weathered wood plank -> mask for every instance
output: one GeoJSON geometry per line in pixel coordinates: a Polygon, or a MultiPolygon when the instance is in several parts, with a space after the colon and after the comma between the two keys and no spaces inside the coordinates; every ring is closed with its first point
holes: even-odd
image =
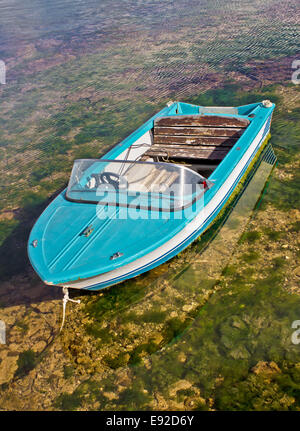
{"type": "Polygon", "coordinates": [[[179,127],[155,126],[154,132],[154,136],[158,135],[181,136],[195,136],[218,137],[234,137],[239,138],[245,130],[242,128],[207,127],[179,127]]]}
{"type": "Polygon", "coordinates": [[[200,145],[227,146],[232,147],[236,142],[238,138],[218,137],[202,137],[180,136],[176,136],[154,135],[154,144],[172,145],[175,144],[185,145],[189,146],[200,145]]]}
{"type": "Polygon", "coordinates": [[[154,122],[154,126],[206,126],[229,127],[245,128],[249,125],[250,121],[244,118],[226,117],[210,115],[205,116],[199,115],[187,115],[181,116],[177,115],[175,116],[170,116],[157,118],[154,122]]]}
{"type": "Polygon", "coordinates": [[[177,149],[166,147],[168,148],[161,148],[155,149],[155,148],[148,150],[145,154],[145,156],[154,157],[166,157],[174,159],[178,159],[182,158],[187,159],[195,159],[216,160],[222,160],[228,153],[229,149],[211,148],[205,148],[207,149],[199,148],[191,150],[191,148],[175,148],[177,149]]]}
{"type": "Polygon", "coordinates": [[[207,146],[200,145],[188,146],[177,144],[170,144],[166,145],[160,144],[153,144],[149,150],[149,151],[154,150],[156,151],[162,149],[163,151],[174,150],[179,150],[181,149],[188,152],[189,151],[206,150],[227,151],[227,152],[232,148],[230,147],[225,147],[217,145],[205,145],[207,146]]]}
{"type": "Polygon", "coordinates": [[[188,147],[183,145],[179,145],[173,144],[175,145],[169,145],[153,144],[149,150],[150,151],[174,151],[183,150],[183,151],[188,153],[189,151],[193,152],[201,150],[212,150],[224,152],[224,151],[229,152],[232,147],[217,146],[211,145],[201,146],[203,145],[195,146],[197,145],[188,147]]]}

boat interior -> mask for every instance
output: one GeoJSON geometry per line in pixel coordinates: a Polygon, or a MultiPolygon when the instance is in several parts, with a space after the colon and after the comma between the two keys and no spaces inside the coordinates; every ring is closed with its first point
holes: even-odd
{"type": "MultiPolygon", "coordinates": [[[[236,116],[235,108],[228,108],[224,113],[224,108],[216,108],[207,115],[203,115],[201,112],[195,115],[176,115],[161,117],[157,118],[154,122],[154,126],[151,131],[152,146],[141,156],[140,160],[148,162],[166,162],[170,163],[183,164],[187,167],[208,178],[225,157],[230,150],[241,136],[251,122],[246,118],[236,116]],[[217,114],[227,114],[226,116],[217,114]]],[[[205,113],[208,113],[208,108],[205,108],[205,113]]]]}
{"type": "MultiPolygon", "coordinates": [[[[210,176],[238,141],[249,125],[252,112],[239,112],[240,108],[218,107],[199,107],[177,103],[177,107],[171,115],[163,116],[157,116],[151,123],[144,133],[122,152],[110,159],[88,160],[79,160],[75,161],[66,196],[69,200],[95,202],[100,202],[99,195],[100,191],[107,191],[112,187],[123,193],[131,192],[148,193],[163,193],[168,194],[171,188],[176,190],[174,200],[182,200],[184,195],[188,197],[187,184],[203,184],[203,190],[210,188],[213,184],[210,180],[210,176]]],[[[108,203],[107,199],[114,198],[114,194],[110,191],[109,197],[103,197],[103,202],[108,203]]]]}

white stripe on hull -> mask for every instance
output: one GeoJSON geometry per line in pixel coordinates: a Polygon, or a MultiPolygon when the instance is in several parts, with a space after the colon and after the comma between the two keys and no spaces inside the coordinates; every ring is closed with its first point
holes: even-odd
{"type": "Polygon", "coordinates": [[[253,155],[258,143],[260,147],[266,125],[268,120],[267,120],[240,161],[233,170],[230,175],[215,195],[209,202],[190,223],[185,226],[182,230],[171,239],[161,246],[144,256],[130,263],[119,268],[97,276],[86,279],[61,284],[61,286],[71,287],[69,288],[87,289],[98,284],[107,283],[115,284],[119,282],[121,278],[132,273],[139,271],[139,269],[145,271],[147,266],[151,266],[154,262],[158,260],[163,256],[169,253],[180,244],[187,240],[191,235],[201,228],[206,220],[212,216],[226,196],[246,164],[253,155]]]}

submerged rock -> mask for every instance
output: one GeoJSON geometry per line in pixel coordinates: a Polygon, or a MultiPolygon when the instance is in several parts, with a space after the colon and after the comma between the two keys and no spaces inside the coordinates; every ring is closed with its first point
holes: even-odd
{"type": "Polygon", "coordinates": [[[277,364],[273,361],[269,362],[260,361],[252,368],[252,372],[257,375],[261,374],[270,376],[269,375],[281,373],[281,371],[277,364]]]}
{"type": "Polygon", "coordinates": [[[178,361],[183,363],[186,362],[187,357],[186,356],[184,352],[180,352],[178,356],[178,361]]]}
{"type": "Polygon", "coordinates": [[[174,397],[179,390],[188,389],[192,386],[192,383],[186,380],[180,380],[178,381],[170,387],[169,392],[169,393],[171,397],[174,397]]]}
{"type": "Polygon", "coordinates": [[[6,357],[0,364],[0,385],[4,383],[8,383],[11,379],[12,380],[18,367],[17,361],[19,356],[17,355],[12,355],[10,356],[6,356],[6,357]]]}

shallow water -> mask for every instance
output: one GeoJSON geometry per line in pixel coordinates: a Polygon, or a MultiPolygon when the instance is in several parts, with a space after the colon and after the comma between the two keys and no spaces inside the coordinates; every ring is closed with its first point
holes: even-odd
{"type": "MultiPolygon", "coordinates": [[[[71,170],[71,160],[78,156],[96,156],[106,148],[119,141],[161,108],[170,99],[183,100],[202,93],[209,88],[221,87],[229,80],[255,86],[265,81],[290,79],[291,71],[289,57],[297,54],[299,31],[297,13],[299,5],[296,0],[279,3],[274,0],[262,1],[187,1],[179,2],[139,1],[63,1],[59,0],[12,1],[2,0],[0,20],[0,59],[6,63],[6,85],[0,85],[1,108],[0,115],[0,169],[7,173],[0,178],[0,186],[3,194],[0,208],[10,210],[18,206],[24,207],[29,199],[23,194],[34,189],[42,201],[65,184],[71,170]],[[260,62],[275,59],[282,63],[282,70],[260,62]]],[[[226,96],[219,104],[229,104],[226,96]]]]}
{"type": "MultiPolygon", "coordinates": [[[[214,287],[222,271],[228,265],[243,231],[244,231],[263,192],[276,160],[271,146],[269,144],[264,152],[264,156],[255,173],[245,186],[242,194],[227,217],[223,221],[222,225],[218,232],[205,248],[191,256],[186,268],[174,277],[174,274],[166,274],[154,284],[161,285],[165,280],[185,295],[186,305],[190,304],[189,292],[199,292],[199,298],[205,292],[208,296],[214,294],[214,287]]],[[[199,334],[204,323],[201,312],[179,337],[161,351],[154,354],[145,359],[145,364],[124,369],[129,376],[132,383],[121,394],[119,408],[126,410],[132,408],[134,402],[138,403],[139,390],[147,388],[145,400],[151,405],[151,400],[155,399],[157,391],[172,398],[172,391],[174,397],[178,391],[183,390],[182,395],[187,409],[196,407],[196,401],[199,396],[195,387],[191,389],[194,383],[200,377],[194,368],[200,358],[199,365],[203,359],[203,349],[209,349],[209,346],[205,346],[199,334]],[[188,380],[177,380],[184,375],[188,376],[188,380]]],[[[170,316],[173,310],[169,298],[161,295],[155,303],[155,308],[167,307],[167,311],[170,316]]],[[[116,376],[113,374],[105,379],[105,383],[100,382],[98,386],[104,386],[102,393],[109,392],[107,388],[113,385],[116,376]]],[[[213,366],[209,373],[216,373],[214,377],[217,378],[220,371],[213,366]]],[[[111,409],[111,403],[103,404],[100,408],[111,409]]],[[[120,368],[117,373],[122,373],[120,368]]]]}
{"type": "MultiPolygon", "coordinates": [[[[172,267],[168,270],[168,264],[164,266],[165,270],[162,276],[154,276],[154,281],[148,285],[145,301],[145,309],[151,291],[155,297],[155,308],[159,310],[162,306],[168,316],[177,308],[170,297],[164,293],[163,286],[167,285],[184,298],[184,303],[180,303],[180,307],[189,306],[198,291],[200,298],[203,293],[208,294],[216,283],[233,254],[239,239],[245,230],[255,208],[260,199],[271,172],[277,160],[272,147],[269,143],[261,155],[253,170],[248,176],[246,183],[227,211],[220,218],[216,228],[202,236],[205,241],[193,244],[189,249],[188,258],[179,263],[175,271],[172,267]]],[[[146,275],[144,283],[148,284],[146,275]]],[[[109,310],[111,316],[114,310],[109,310]]],[[[143,306],[143,300],[139,303],[143,306]]]]}
{"type": "MultiPolygon", "coordinates": [[[[45,354],[57,334],[61,318],[60,290],[44,287],[33,272],[26,257],[26,242],[32,225],[47,203],[48,198],[66,185],[73,159],[83,157],[96,157],[140,125],[170,99],[210,105],[246,104],[269,97],[270,89],[257,94],[258,85],[290,80],[292,59],[299,51],[299,1],[293,0],[284,2],[251,0],[233,2],[228,0],[175,1],[139,0],[112,1],[80,0],[12,0],[0,0],[0,59],[6,62],[6,85],[0,85],[0,170],[5,173],[0,179],[1,194],[0,209],[0,310],[7,322],[7,355],[0,365],[7,364],[11,367],[0,374],[4,381],[17,380],[20,387],[26,386],[26,377],[18,379],[24,357],[23,369],[31,371],[30,348],[38,355],[45,354]],[[200,95],[210,88],[222,88],[227,79],[246,87],[236,96],[232,88],[200,95]]],[[[268,170],[263,163],[247,189],[247,201],[242,199],[219,233],[200,256],[197,244],[175,262],[176,276],[164,266],[125,286],[137,286],[137,302],[142,305],[139,288],[144,282],[146,293],[153,288],[157,307],[165,307],[169,313],[185,305],[199,293],[199,304],[204,305],[212,292],[216,281],[235,250],[235,245],[250,213],[268,170]],[[185,302],[166,297],[163,282],[185,297],[185,302]]],[[[187,377],[192,368],[202,377],[205,397],[210,397],[208,388],[217,372],[224,373],[229,365],[238,373],[241,361],[245,360],[243,373],[253,365],[254,357],[258,360],[290,357],[291,363],[297,363],[289,348],[279,347],[271,336],[264,342],[270,351],[255,355],[253,346],[241,346],[239,351],[227,350],[229,320],[208,335],[201,326],[201,316],[173,346],[154,356],[154,361],[161,373],[154,370],[147,390],[153,395],[156,380],[171,386],[179,378],[193,381],[194,375],[187,377]],[[168,371],[179,354],[184,364],[184,357],[191,356],[191,361],[173,377],[168,371]],[[235,362],[222,368],[219,363],[235,357],[235,362]],[[214,348],[219,361],[218,366],[212,362],[214,348]],[[214,342],[220,334],[221,341],[217,347],[214,342]],[[188,351],[182,352],[185,342],[188,351]]],[[[145,369],[140,366],[129,370],[134,373],[137,387],[114,404],[97,392],[103,408],[131,408],[138,405],[136,398],[141,396],[140,386],[147,386],[145,369]]],[[[292,181],[286,183],[288,198],[280,193],[283,185],[278,181],[272,189],[274,207],[292,210],[297,206],[297,195],[292,181]]],[[[294,135],[288,133],[290,118],[281,119],[274,132],[277,144],[297,147],[299,132],[294,126],[294,135]]],[[[231,309],[228,300],[222,297],[206,312],[205,306],[202,311],[211,328],[210,315],[218,322],[216,313],[234,315],[244,302],[238,298],[236,308],[231,309]]],[[[281,314],[287,321],[277,328],[282,340],[288,340],[291,316],[294,309],[291,304],[289,312],[281,309],[275,316],[277,322],[281,314]]],[[[187,403],[200,396],[196,389],[190,389],[183,384],[181,397],[187,397],[187,403]]],[[[261,298],[262,311],[253,311],[252,321],[259,321],[269,312],[263,308],[267,298],[261,298]]],[[[271,304],[274,309],[283,301],[275,288],[271,304]]],[[[244,259],[255,259],[255,244],[250,246],[244,259]]],[[[229,272],[241,267],[251,273],[244,261],[229,268],[229,272]]],[[[276,253],[276,265],[281,265],[280,258],[286,254],[285,249],[276,253]]],[[[50,399],[58,388],[48,388],[44,381],[50,399]]],[[[249,291],[245,302],[250,306],[254,300],[249,291]]],[[[232,283],[238,284],[242,274],[237,274],[232,283]]],[[[25,408],[29,409],[37,403],[29,400],[25,408]]],[[[44,362],[51,361],[55,355],[49,354],[44,362]]],[[[89,396],[95,395],[92,387],[88,387],[89,396]]],[[[8,408],[15,408],[17,401],[13,400],[8,408]]],[[[296,90],[287,105],[295,100],[296,90]]],[[[257,278],[264,277],[262,268],[257,278]]],[[[54,349],[60,350],[59,340],[54,349]]],[[[114,316],[109,309],[108,319],[114,316]]],[[[242,335],[250,339],[250,332],[242,335]]],[[[33,385],[29,381],[27,393],[33,385]]],[[[156,406],[163,409],[163,401],[156,406]]],[[[45,368],[41,376],[48,375],[45,368]]],[[[237,318],[237,325],[243,325],[237,318]]]]}

